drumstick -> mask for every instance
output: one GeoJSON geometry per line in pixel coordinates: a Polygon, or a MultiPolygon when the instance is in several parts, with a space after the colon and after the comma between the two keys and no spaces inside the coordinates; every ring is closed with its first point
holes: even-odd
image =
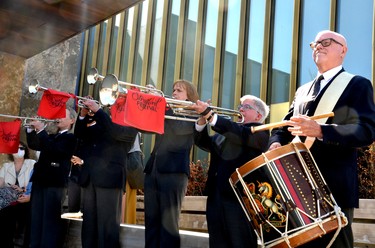
{"type": "MultiPolygon", "coordinates": [[[[252,126],[251,129],[252,133],[259,131],[267,130],[279,127],[282,127],[287,125],[286,122],[288,121],[280,121],[282,122],[271,123],[258,126],[252,126]]],[[[320,119],[325,118],[331,117],[335,115],[334,114],[333,112],[329,112],[329,113],[322,114],[314,116],[312,116],[308,117],[312,120],[320,119]]]]}

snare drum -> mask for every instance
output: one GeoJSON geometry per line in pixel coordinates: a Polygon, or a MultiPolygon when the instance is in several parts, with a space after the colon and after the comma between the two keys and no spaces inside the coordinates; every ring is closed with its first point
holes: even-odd
{"type": "Polygon", "coordinates": [[[295,247],[304,244],[333,231],[337,231],[347,224],[347,220],[337,205],[317,166],[311,154],[303,143],[292,143],[274,150],[266,152],[237,169],[231,176],[229,181],[248,218],[262,243],[266,247],[295,247]]]}

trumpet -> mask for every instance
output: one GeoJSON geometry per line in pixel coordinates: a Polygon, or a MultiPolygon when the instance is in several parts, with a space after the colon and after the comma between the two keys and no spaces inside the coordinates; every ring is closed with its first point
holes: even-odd
{"type": "Polygon", "coordinates": [[[131,87],[136,88],[145,93],[156,94],[164,97],[164,93],[162,91],[155,88],[151,88],[147,86],[143,86],[131,83],[120,81],[118,79],[114,74],[109,74],[105,76],[105,77],[99,74],[96,68],[91,68],[87,76],[87,81],[90,85],[100,81],[102,83],[101,88],[99,94],[100,102],[106,106],[110,106],[114,104],[120,94],[127,94],[127,89],[120,86],[127,86],[131,87]]]}
{"type": "MultiPolygon", "coordinates": [[[[49,89],[40,85],[38,80],[37,79],[33,79],[28,88],[29,93],[31,94],[35,94],[39,91],[45,91],[49,89]]],[[[83,101],[88,100],[93,100],[85,97],[76,96],[74,95],[75,98],[80,99],[77,101],[77,105],[81,108],[87,108],[87,106],[83,104],[83,101]]],[[[94,100],[96,103],[100,105],[99,101],[94,100]]],[[[72,96],[73,98],[73,94],[71,94],[72,96]]]]}
{"type": "Polygon", "coordinates": [[[24,127],[29,127],[33,126],[29,123],[32,121],[36,121],[47,122],[56,124],[59,123],[59,120],[51,119],[46,119],[38,117],[26,117],[16,116],[12,115],[0,114],[0,117],[10,118],[19,119],[23,120],[22,125],[24,127]]]}
{"type": "MultiPolygon", "coordinates": [[[[102,104],[107,105],[113,105],[117,99],[120,94],[126,94],[128,90],[119,85],[124,85],[133,87],[137,88],[146,93],[153,94],[165,97],[167,105],[172,109],[174,114],[184,116],[186,117],[169,116],[165,116],[166,119],[190,121],[194,122],[197,120],[191,118],[198,118],[201,116],[195,111],[191,107],[194,103],[190,101],[177,100],[172,98],[166,97],[162,91],[155,88],[151,88],[147,86],[142,86],[130,83],[124,82],[119,81],[115,75],[109,74],[106,76],[99,75],[97,69],[91,68],[87,77],[88,84],[94,84],[98,81],[102,82],[101,88],[99,93],[99,97],[102,104]]],[[[241,124],[244,120],[243,116],[240,111],[223,108],[212,106],[210,106],[216,114],[223,116],[230,119],[233,117],[237,118],[241,124]]]]}
{"type": "MultiPolygon", "coordinates": [[[[198,118],[200,117],[200,114],[199,114],[194,110],[190,107],[195,104],[194,103],[190,101],[177,100],[177,99],[170,98],[166,98],[166,101],[168,105],[173,111],[176,114],[181,115],[198,118]]],[[[243,123],[244,119],[244,118],[241,112],[235,110],[224,108],[213,106],[210,105],[210,108],[217,114],[223,117],[230,119],[233,117],[238,119],[237,123],[243,123]]]]}

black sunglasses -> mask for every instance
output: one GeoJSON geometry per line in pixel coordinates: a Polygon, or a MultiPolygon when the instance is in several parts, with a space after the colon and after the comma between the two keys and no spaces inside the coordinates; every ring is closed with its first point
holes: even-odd
{"type": "Polygon", "coordinates": [[[320,43],[323,47],[327,47],[331,45],[332,41],[342,46],[345,46],[336,40],[332,38],[326,38],[328,39],[324,39],[320,41],[312,42],[310,44],[310,48],[313,49],[315,49],[320,43]]]}
{"type": "Polygon", "coordinates": [[[24,147],[19,147],[19,150],[26,150],[26,148],[24,147]]]}

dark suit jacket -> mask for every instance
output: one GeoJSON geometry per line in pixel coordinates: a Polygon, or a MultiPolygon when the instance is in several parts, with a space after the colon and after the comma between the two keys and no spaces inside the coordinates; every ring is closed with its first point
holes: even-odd
{"type": "Polygon", "coordinates": [[[123,126],[113,123],[108,115],[101,109],[93,115],[96,124],[92,126],[87,126],[89,119],[87,116],[81,121],[78,116],[75,128],[74,133],[81,140],[82,144],[80,148],[80,153],[84,162],[81,173],[80,183],[83,187],[91,180],[92,184],[99,187],[108,188],[122,188],[125,184],[126,173],[125,169],[126,163],[126,156],[132,145],[135,139],[137,132],[136,128],[123,126]]]}
{"type": "Polygon", "coordinates": [[[46,187],[63,187],[67,186],[68,176],[71,164],[70,160],[73,153],[76,142],[75,136],[71,133],[66,132],[54,137],[57,135],[48,135],[46,131],[44,130],[37,134],[34,130],[30,133],[26,133],[28,146],[32,149],[41,151],[39,159],[34,166],[34,171],[30,181],[46,187]]]}
{"type": "Polygon", "coordinates": [[[251,131],[251,126],[256,126],[261,124],[255,123],[241,124],[235,123],[223,117],[218,117],[217,124],[212,128],[217,134],[209,137],[207,126],[205,128],[202,132],[195,131],[195,144],[200,148],[208,152],[210,152],[211,156],[207,182],[206,183],[205,193],[208,195],[212,194],[215,190],[219,190],[222,196],[231,199],[231,198],[235,199],[235,195],[230,185],[229,180],[230,177],[235,170],[267,150],[269,135],[269,131],[264,131],[253,133],[251,131]]]}
{"type": "MultiPolygon", "coordinates": [[[[359,202],[358,189],[357,158],[357,148],[370,145],[374,141],[375,125],[375,109],[373,97],[373,89],[370,81],[360,76],[354,76],[338,100],[333,110],[335,116],[329,118],[326,123],[330,125],[322,125],[323,141],[316,140],[310,150],[324,178],[332,192],[335,199],[340,207],[347,208],[358,207],[359,202]]],[[[287,144],[293,138],[287,130],[287,126],[273,131],[270,141],[270,145],[274,142],[279,142],[283,145],[287,144]]],[[[325,90],[330,86],[330,82],[322,91],[311,105],[311,111],[307,114],[312,116],[325,90]]],[[[293,103],[285,119],[289,119],[293,114],[293,103]]]]}
{"type": "MultiPolygon", "coordinates": [[[[150,174],[155,161],[157,171],[160,173],[184,173],[189,176],[190,174],[190,151],[193,144],[194,122],[166,119],[164,123],[164,135],[157,134],[154,147],[150,157],[145,166],[145,173],[150,174]]],[[[172,115],[169,110],[166,114],[172,115]]]]}

